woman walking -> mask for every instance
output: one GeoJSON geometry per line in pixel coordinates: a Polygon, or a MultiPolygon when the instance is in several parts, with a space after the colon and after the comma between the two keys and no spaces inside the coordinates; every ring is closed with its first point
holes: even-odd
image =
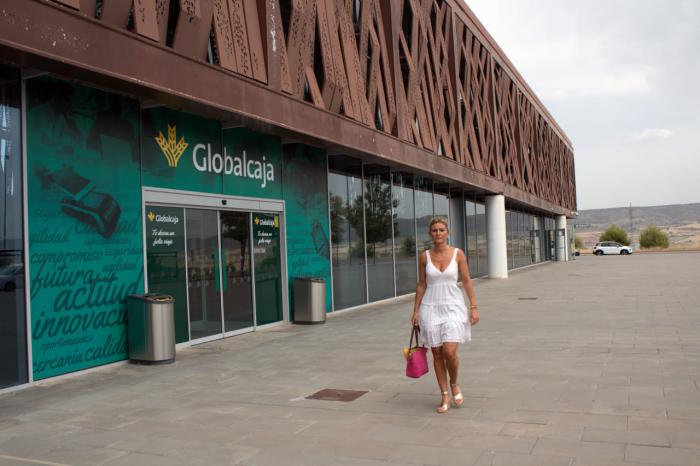
{"type": "Polygon", "coordinates": [[[458,353],[458,345],[471,340],[471,326],[479,323],[479,315],[474,291],[465,254],[460,249],[449,246],[447,240],[449,233],[446,219],[439,217],[432,219],[429,225],[429,232],[432,242],[431,248],[420,255],[419,262],[419,280],[417,285],[413,315],[411,320],[414,326],[420,325],[420,343],[431,348],[436,376],[441,393],[441,403],[437,409],[437,413],[446,413],[450,406],[450,394],[448,390],[448,374],[454,407],[461,407],[464,400],[458,381],[459,360],[458,353]],[[463,295],[457,284],[460,278],[470,302],[468,313],[463,295]]]}

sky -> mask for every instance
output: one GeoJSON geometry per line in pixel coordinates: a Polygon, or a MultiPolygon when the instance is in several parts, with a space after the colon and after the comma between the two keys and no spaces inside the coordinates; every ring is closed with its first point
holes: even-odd
{"type": "Polygon", "coordinates": [[[700,0],[496,0],[466,0],[469,6],[503,50],[573,143],[577,183],[578,210],[613,207],[662,205],[700,202],[700,0]]]}

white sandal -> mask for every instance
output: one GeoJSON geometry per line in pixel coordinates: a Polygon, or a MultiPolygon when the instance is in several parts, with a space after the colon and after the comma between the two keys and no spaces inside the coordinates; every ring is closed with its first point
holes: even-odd
{"type": "MultiPolygon", "coordinates": [[[[444,402],[436,409],[437,413],[442,414],[446,413],[449,411],[450,405],[449,400],[448,402],[444,402]]],[[[446,395],[449,399],[449,392],[444,391],[446,392],[441,392],[443,398],[443,400],[446,395]]]]}
{"type": "Polygon", "coordinates": [[[450,385],[453,395],[453,401],[456,408],[460,408],[463,405],[464,399],[463,395],[461,391],[461,387],[459,387],[459,384],[455,383],[450,383],[450,385]],[[454,387],[458,387],[460,392],[456,395],[454,395],[454,387]]]}

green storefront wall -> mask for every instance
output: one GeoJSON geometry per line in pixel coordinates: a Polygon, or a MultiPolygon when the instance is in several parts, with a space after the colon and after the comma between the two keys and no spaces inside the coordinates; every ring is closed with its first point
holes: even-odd
{"type": "MultiPolygon", "coordinates": [[[[293,315],[292,283],[297,276],[323,277],[327,284],[327,311],[331,305],[326,152],[300,144],[282,145],[278,137],[257,133],[245,128],[222,129],[218,122],[163,107],[141,110],[136,100],[49,77],[38,77],[26,82],[27,122],[27,161],[33,369],[35,380],[127,359],[126,296],[144,291],[142,186],[222,195],[285,200],[287,266],[291,319],[293,315]]],[[[184,337],[180,328],[178,341],[184,337]]]]}
{"type": "Polygon", "coordinates": [[[40,77],[26,81],[27,175],[33,375],[36,380],[125,359],[127,354],[125,297],[143,291],[143,263],[141,209],[141,186],[138,151],[139,106],[137,101],[47,77],[40,77]]]}

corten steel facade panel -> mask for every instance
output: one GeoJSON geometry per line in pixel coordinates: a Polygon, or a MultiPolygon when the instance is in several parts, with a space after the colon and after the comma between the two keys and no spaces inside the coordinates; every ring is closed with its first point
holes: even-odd
{"type": "Polygon", "coordinates": [[[555,214],[569,215],[576,210],[575,174],[572,144],[467,6],[459,0],[117,0],[99,3],[94,0],[0,0],[0,60],[45,70],[138,96],[276,133],[422,172],[446,181],[504,195],[510,199],[555,214]]]}

